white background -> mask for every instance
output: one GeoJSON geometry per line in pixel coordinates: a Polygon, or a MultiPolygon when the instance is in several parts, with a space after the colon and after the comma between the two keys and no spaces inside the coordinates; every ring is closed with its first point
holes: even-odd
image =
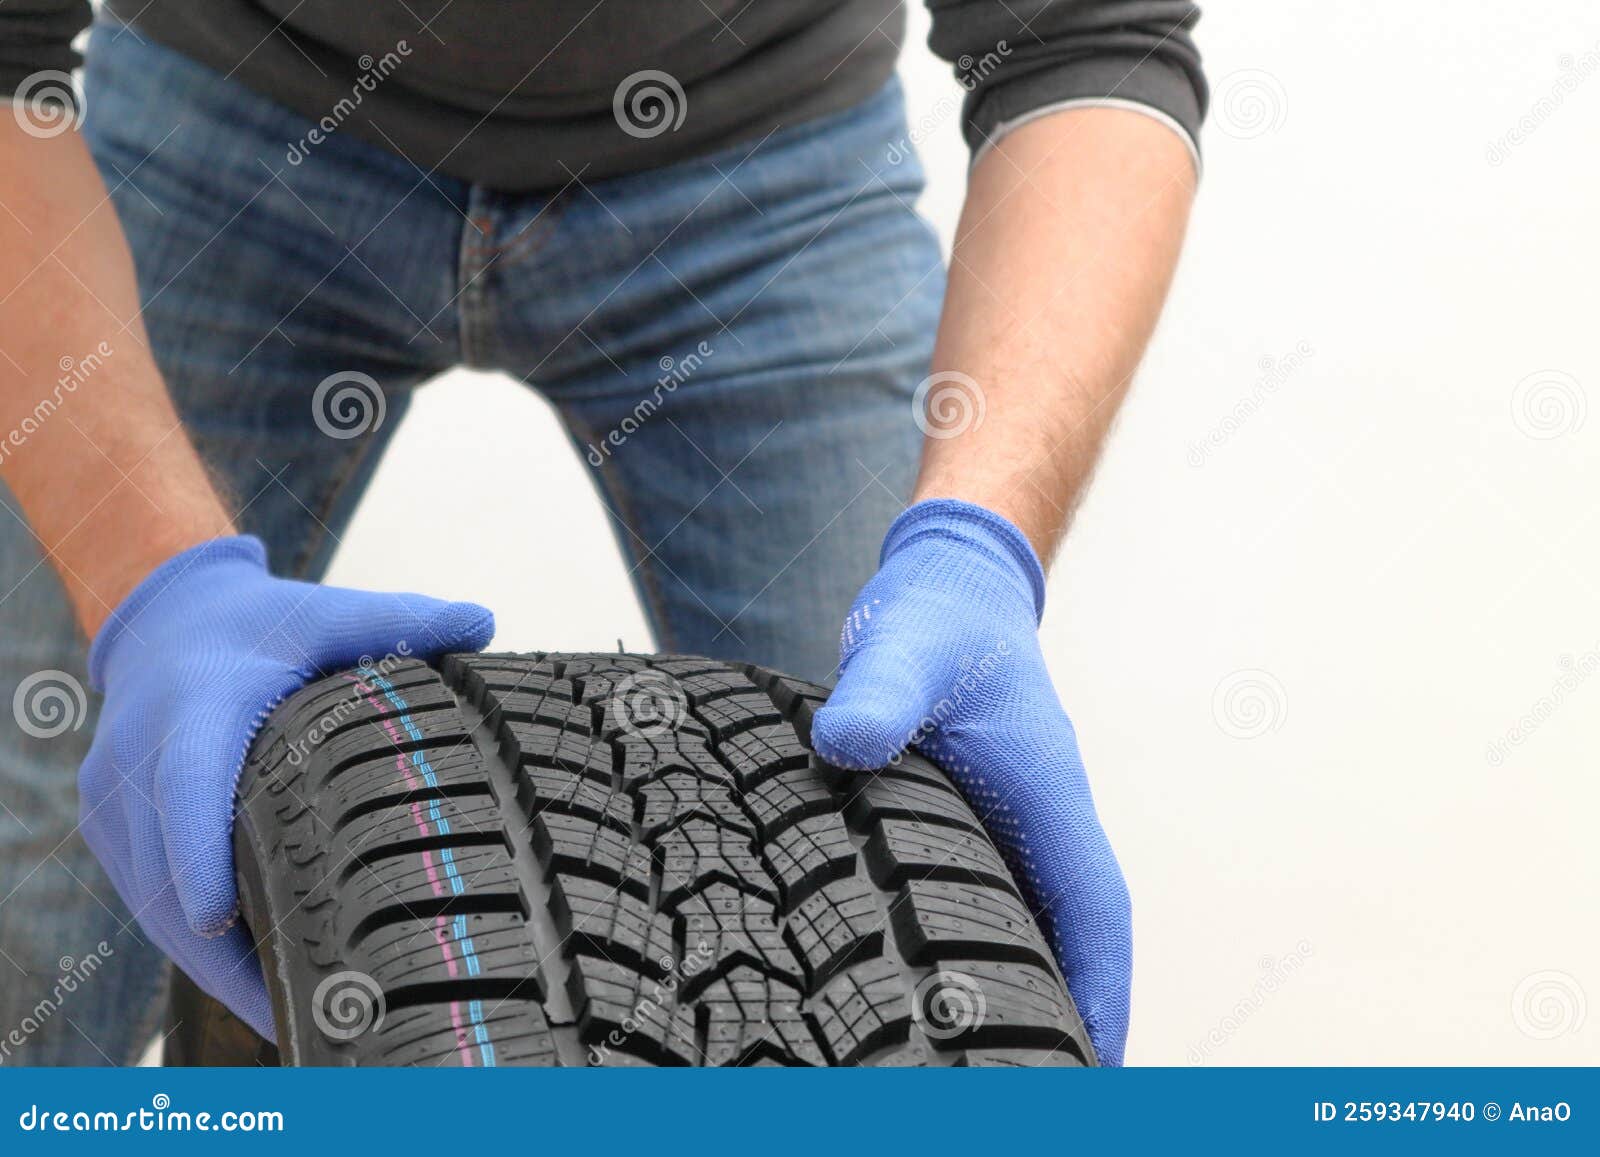
{"type": "MultiPolygon", "coordinates": [[[[1600,193],[1600,19],[1586,0],[1512,6],[1480,0],[1339,7],[1299,0],[1232,0],[1211,5],[1198,33],[1216,98],[1204,139],[1206,170],[1187,253],[1161,329],[1052,581],[1044,642],[1135,898],[1137,963],[1129,1063],[1594,1063],[1599,1061],[1600,915],[1600,493],[1595,484],[1600,443],[1600,355],[1595,340],[1600,193]],[[1533,129],[1495,165],[1489,148],[1521,123],[1533,129]],[[1584,79],[1540,112],[1565,75],[1584,79]],[[1488,757],[1522,719],[1523,737],[1488,757]]],[[[477,597],[498,609],[501,648],[645,648],[649,638],[589,485],[542,402],[506,382],[463,372],[424,390],[336,562],[333,581],[477,597]],[[474,474],[477,502],[422,512],[436,539],[426,556],[399,549],[389,526],[419,517],[400,464],[421,458],[474,474]]],[[[932,182],[922,207],[948,240],[962,196],[967,154],[951,119],[923,147],[932,182]]],[[[956,86],[922,43],[927,20],[916,4],[904,70],[916,120],[956,86]]]]}

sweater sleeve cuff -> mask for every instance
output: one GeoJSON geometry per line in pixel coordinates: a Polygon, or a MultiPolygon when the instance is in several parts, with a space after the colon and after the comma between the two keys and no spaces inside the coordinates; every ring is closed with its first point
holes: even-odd
{"type": "Polygon", "coordinates": [[[1026,72],[1003,82],[998,78],[969,95],[964,131],[975,162],[1008,133],[1030,121],[1053,112],[1075,107],[1115,107],[1143,113],[1168,126],[1181,137],[1200,173],[1199,127],[1203,116],[1202,98],[1193,77],[1181,65],[1161,57],[1114,54],[1079,60],[1068,65],[1026,72]]]}
{"type": "Polygon", "coordinates": [[[1165,112],[1153,106],[1115,97],[1070,99],[1042,106],[1011,120],[1001,122],[973,153],[969,167],[975,167],[983,157],[1013,131],[1028,123],[1053,113],[1086,108],[1112,108],[1144,115],[1168,128],[1177,136],[1188,152],[1197,178],[1202,174],[1202,162],[1197,141],[1182,125],[1165,112]]]}

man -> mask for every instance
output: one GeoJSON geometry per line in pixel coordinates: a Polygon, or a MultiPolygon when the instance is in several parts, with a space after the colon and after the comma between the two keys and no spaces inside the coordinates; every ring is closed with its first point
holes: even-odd
{"type": "MultiPolygon", "coordinates": [[[[6,1058],[35,1063],[131,1061],[156,1029],[169,957],[263,1032],[272,1032],[262,981],[237,915],[229,848],[233,782],[252,733],[271,706],[317,673],[396,651],[424,656],[486,645],[494,629],[484,608],[315,586],[416,384],[460,363],[512,373],[549,396],[590,466],[662,648],[757,660],[839,685],[814,730],[824,756],[848,768],[875,769],[912,741],[951,770],[988,824],[1040,915],[1103,1062],[1120,1063],[1128,1024],[1129,902],[1035,637],[1048,563],[1157,317],[1192,200],[1204,88],[1184,0],[945,0],[933,6],[932,48],[954,63],[968,97],[959,113],[975,157],[947,286],[934,239],[911,209],[921,181],[893,72],[902,18],[895,0],[548,0],[517,5],[466,0],[111,0],[87,47],[83,133],[62,80],[90,6],[82,0],[0,2],[0,75],[17,113],[0,126],[0,459],[10,512],[0,550],[0,658],[20,724],[0,752],[0,969],[0,1021],[23,1025],[6,1058]],[[99,971],[67,999],[39,1001],[63,970],[93,952],[99,971]],[[92,740],[74,697],[86,683],[104,695],[92,740]],[[43,683],[69,718],[37,714],[43,683]]],[[[542,498],[478,494],[469,461],[414,463],[416,485],[450,488],[464,515],[542,498]]],[[[425,550],[426,525],[399,531],[425,550]]]]}

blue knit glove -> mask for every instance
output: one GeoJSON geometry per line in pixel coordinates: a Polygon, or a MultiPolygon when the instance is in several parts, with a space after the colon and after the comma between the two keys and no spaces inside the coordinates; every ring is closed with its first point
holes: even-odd
{"type": "Polygon", "coordinates": [[[1042,567],[1024,535],[1006,519],[970,503],[941,499],[917,503],[895,520],[883,544],[879,571],[859,595],[842,630],[840,679],[829,701],[813,718],[812,738],[817,750],[830,763],[858,770],[882,768],[906,746],[913,746],[951,773],[991,834],[1038,912],[1102,1064],[1121,1065],[1128,1027],[1131,968],[1131,909],[1126,884],[1096,814],[1074,731],[1053,687],[1035,634],[1046,590],[1042,567]]]}
{"type": "Polygon", "coordinates": [[[276,1037],[260,964],[238,916],[231,844],[235,784],[251,741],[275,705],[319,674],[396,654],[422,658],[449,651],[482,649],[493,635],[493,616],[482,607],[403,594],[377,594],[276,579],[267,572],[264,547],[255,537],[232,537],[199,545],[166,561],[136,588],[101,629],[89,653],[90,682],[106,697],[91,749],[80,771],[80,826],[85,838],[147,935],[187,974],[265,1037],[276,1037]]]}

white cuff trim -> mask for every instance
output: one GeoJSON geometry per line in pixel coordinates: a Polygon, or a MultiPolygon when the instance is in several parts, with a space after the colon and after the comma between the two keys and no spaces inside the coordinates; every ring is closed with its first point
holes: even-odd
{"type": "Polygon", "coordinates": [[[1163,111],[1145,103],[1114,97],[1094,97],[1070,99],[1045,105],[1000,123],[986,141],[974,153],[971,160],[972,167],[1008,135],[1022,126],[1045,116],[1068,110],[1086,108],[1113,108],[1142,114],[1166,126],[1179,136],[1189,153],[1198,179],[1202,171],[1201,157],[1194,137],[1174,118],[1163,111]]]}

